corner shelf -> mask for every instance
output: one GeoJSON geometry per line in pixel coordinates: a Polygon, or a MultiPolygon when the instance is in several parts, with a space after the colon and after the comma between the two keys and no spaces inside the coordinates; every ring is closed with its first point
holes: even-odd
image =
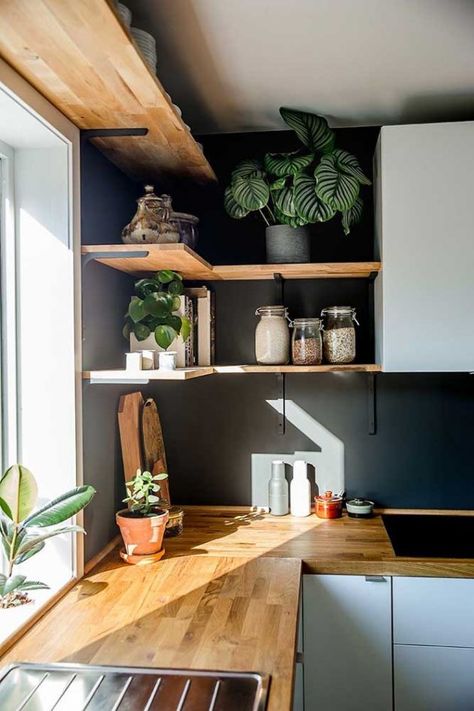
{"type": "Polygon", "coordinates": [[[180,272],[186,280],[220,281],[229,280],[271,280],[277,274],[286,279],[366,278],[376,275],[383,268],[380,262],[301,263],[283,264],[262,264],[213,266],[184,244],[153,244],[141,245],[116,244],[112,245],[86,245],[82,247],[82,254],[93,258],[97,255],[96,261],[134,276],[139,276],[162,269],[170,269],[180,272]],[[143,252],[143,257],[128,257],[126,252],[143,252]],[[107,257],[100,256],[107,252],[107,257]],[[123,259],[119,256],[124,253],[123,259]]]}
{"type": "Polygon", "coordinates": [[[151,370],[129,371],[119,369],[115,370],[83,371],[83,379],[95,384],[104,383],[141,383],[145,384],[150,381],[182,381],[211,375],[240,374],[247,374],[326,373],[330,372],[349,373],[357,372],[372,373],[381,372],[381,366],[374,364],[362,364],[334,365],[327,364],[316,366],[306,366],[284,365],[271,366],[253,365],[205,366],[192,368],[180,369],[173,371],[151,370]]]}
{"type": "Polygon", "coordinates": [[[147,129],[143,136],[96,137],[91,139],[111,161],[133,178],[150,180],[165,175],[191,178],[200,182],[215,180],[215,174],[195,140],[173,107],[156,75],[151,72],[112,3],[105,0],[82,0],[78,3],[61,0],[35,0],[33,12],[30,0],[2,3],[2,21],[0,25],[0,55],[59,110],[81,129],[147,129]]]}

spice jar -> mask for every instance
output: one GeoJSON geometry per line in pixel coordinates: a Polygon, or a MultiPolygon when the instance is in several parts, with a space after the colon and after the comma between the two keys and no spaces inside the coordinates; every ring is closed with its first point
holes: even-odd
{"type": "Polygon", "coordinates": [[[317,365],[321,364],[322,358],[321,318],[301,318],[293,320],[292,351],[292,362],[296,365],[317,365]]]}
{"type": "Polygon", "coordinates": [[[349,306],[334,306],[323,309],[321,314],[325,319],[323,334],[323,352],[325,361],[334,364],[346,364],[354,361],[356,354],[356,336],[354,323],[358,324],[355,313],[355,309],[349,306]]]}
{"type": "Polygon", "coordinates": [[[333,491],[326,491],[324,494],[314,497],[316,510],[316,515],[321,518],[328,519],[338,518],[342,516],[342,496],[333,495],[333,491]]]}
{"type": "Polygon", "coordinates": [[[256,360],[258,364],[265,365],[283,365],[289,363],[289,350],[290,338],[287,309],[283,306],[263,306],[256,309],[256,314],[260,319],[257,325],[255,335],[255,344],[256,360]]]}

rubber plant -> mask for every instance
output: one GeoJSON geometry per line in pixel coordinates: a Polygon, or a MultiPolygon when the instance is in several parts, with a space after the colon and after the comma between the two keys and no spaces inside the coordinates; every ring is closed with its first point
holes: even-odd
{"type": "Polygon", "coordinates": [[[136,281],[134,286],[136,294],[131,298],[125,318],[123,335],[128,340],[132,331],[138,341],[145,341],[153,332],[156,343],[162,348],[166,350],[177,337],[181,336],[184,342],[189,336],[191,327],[188,317],[178,314],[181,304],[180,296],[185,292],[182,277],[179,273],[171,270],[160,270],[152,276],[136,281]]]}
{"type": "Polygon", "coordinates": [[[96,493],[92,486],[83,486],[72,489],[35,511],[38,495],[38,488],[33,474],[24,466],[17,464],[8,468],[0,479],[0,538],[3,556],[6,564],[6,574],[0,574],[0,608],[13,607],[31,601],[27,593],[32,590],[49,589],[48,585],[39,581],[28,580],[25,575],[13,575],[14,569],[44,549],[45,543],[49,538],[71,532],[86,533],[82,527],[75,525],[57,526],[72,517],[84,508],[96,493]]]}
{"type": "Polygon", "coordinates": [[[267,153],[262,160],[250,159],[241,161],[232,173],[230,185],[225,189],[224,206],[231,218],[242,219],[252,212],[259,212],[266,224],[285,224],[298,227],[312,223],[325,222],[340,214],[344,233],[348,235],[352,226],[362,218],[363,202],[359,194],[362,185],[370,185],[371,181],[363,173],[356,157],[346,151],[335,146],[336,137],[324,117],[312,113],[281,107],[280,113],[284,121],[296,134],[303,145],[302,149],[288,153],[267,153]]]}

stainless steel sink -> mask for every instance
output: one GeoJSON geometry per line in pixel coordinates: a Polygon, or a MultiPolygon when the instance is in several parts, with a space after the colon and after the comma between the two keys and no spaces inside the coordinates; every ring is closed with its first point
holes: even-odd
{"type": "Polygon", "coordinates": [[[257,673],[237,673],[206,671],[82,665],[78,664],[33,664],[19,663],[10,666],[0,672],[0,711],[86,711],[170,711],[263,711],[266,707],[270,676],[257,673]]]}
{"type": "Polygon", "coordinates": [[[466,514],[454,515],[440,514],[435,515],[427,514],[384,514],[382,518],[396,555],[407,557],[469,558],[474,558],[474,516],[466,514]]]}

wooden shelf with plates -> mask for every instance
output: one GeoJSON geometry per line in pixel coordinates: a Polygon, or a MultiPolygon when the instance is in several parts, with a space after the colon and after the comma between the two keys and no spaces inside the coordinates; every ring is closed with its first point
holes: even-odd
{"type": "Polygon", "coordinates": [[[213,266],[184,244],[116,244],[112,245],[86,245],[82,247],[82,254],[91,256],[99,262],[134,276],[139,276],[162,269],[170,269],[180,272],[185,279],[192,280],[220,281],[229,280],[270,280],[276,273],[287,279],[367,278],[371,277],[381,271],[381,262],[294,263],[290,264],[256,264],[213,266]],[[141,252],[145,256],[136,256],[141,252]],[[132,252],[135,256],[128,256],[132,252]]]}
{"type": "Polygon", "coordinates": [[[147,134],[142,136],[123,135],[92,138],[93,142],[113,163],[133,178],[150,180],[168,175],[190,178],[200,182],[215,180],[214,172],[194,138],[174,108],[160,82],[148,67],[111,1],[105,0],[82,0],[78,3],[59,0],[17,0],[2,3],[0,30],[0,56],[7,62],[80,129],[148,129],[147,134]]]}
{"type": "Polygon", "coordinates": [[[327,364],[315,366],[302,366],[288,365],[266,366],[256,365],[205,366],[168,371],[162,370],[151,370],[129,371],[123,369],[88,371],[83,372],[83,379],[95,384],[118,383],[145,383],[149,381],[183,381],[211,375],[240,374],[266,374],[327,373],[331,372],[344,373],[352,373],[356,372],[373,373],[381,372],[381,366],[374,364],[361,364],[335,365],[327,364]]]}

